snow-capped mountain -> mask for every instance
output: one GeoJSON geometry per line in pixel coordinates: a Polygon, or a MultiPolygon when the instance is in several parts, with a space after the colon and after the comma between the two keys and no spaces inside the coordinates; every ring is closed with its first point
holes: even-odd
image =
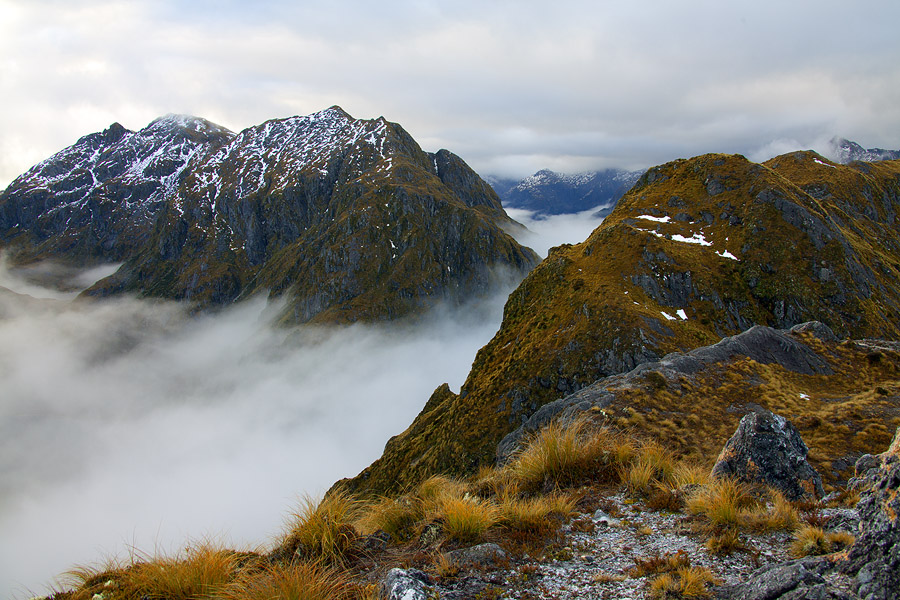
{"type": "Polygon", "coordinates": [[[893,160],[900,159],[900,150],[887,150],[879,148],[875,148],[865,149],[858,143],[842,138],[835,137],[830,142],[832,154],[839,163],[846,164],[855,161],[872,162],[886,160],[893,160]]]}
{"type": "Polygon", "coordinates": [[[405,315],[433,297],[459,298],[486,288],[497,265],[523,271],[534,265],[537,258],[500,229],[508,220],[495,193],[460,159],[446,150],[426,154],[403,128],[384,119],[356,120],[336,106],[308,116],[273,120],[237,133],[195,117],[168,115],[133,133],[116,123],[101,133],[90,134],[21,175],[0,196],[0,247],[20,263],[51,257],[81,264],[104,261],[125,261],[117,273],[88,290],[88,294],[130,293],[191,300],[201,306],[223,304],[262,290],[288,295],[291,321],[376,319],[405,315]]]}
{"type": "Polygon", "coordinates": [[[523,209],[546,215],[574,213],[600,207],[600,211],[604,216],[610,212],[616,203],[641,176],[642,171],[628,171],[615,169],[567,175],[544,169],[516,183],[507,180],[495,179],[491,182],[506,207],[523,209]]]}

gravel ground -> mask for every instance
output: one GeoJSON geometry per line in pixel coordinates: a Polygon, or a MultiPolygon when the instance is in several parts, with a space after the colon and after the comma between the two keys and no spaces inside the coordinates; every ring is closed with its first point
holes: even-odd
{"type": "MultiPolygon", "coordinates": [[[[443,600],[462,598],[540,600],[599,599],[649,599],[649,583],[659,575],[634,576],[630,571],[641,560],[684,552],[692,567],[707,567],[722,585],[745,582],[756,569],[789,560],[788,548],[793,536],[787,532],[756,534],[742,533],[741,539],[748,549],[725,556],[714,555],[704,547],[705,538],[697,532],[697,520],[687,514],[651,510],[622,493],[607,497],[603,505],[606,510],[576,515],[562,530],[561,544],[537,560],[527,556],[520,560],[512,560],[507,568],[485,568],[479,572],[460,573],[457,578],[436,582],[437,596],[443,600]]],[[[848,509],[821,509],[819,515],[852,528],[855,521],[855,511],[848,509]]]]}

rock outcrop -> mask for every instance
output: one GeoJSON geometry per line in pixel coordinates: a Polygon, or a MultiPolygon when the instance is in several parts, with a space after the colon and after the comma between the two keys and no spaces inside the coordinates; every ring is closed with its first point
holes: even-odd
{"type": "Polygon", "coordinates": [[[845,553],[801,559],[761,570],[745,583],[720,589],[717,596],[724,600],[794,600],[806,599],[837,600],[893,600],[900,596],[900,455],[900,427],[889,450],[878,456],[873,467],[867,459],[860,466],[860,474],[865,482],[857,508],[860,520],[856,540],[845,553]]]}
{"type": "Polygon", "coordinates": [[[736,432],[727,442],[712,469],[712,476],[716,478],[729,477],[749,483],[767,485],[778,489],[790,500],[821,498],[825,494],[820,476],[807,461],[808,448],[790,421],[767,410],[761,409],[750,413],[742,418],[736,432]]]}

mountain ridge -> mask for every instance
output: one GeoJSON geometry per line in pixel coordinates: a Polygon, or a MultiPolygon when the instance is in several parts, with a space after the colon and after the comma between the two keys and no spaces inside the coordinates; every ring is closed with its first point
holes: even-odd
{"type": "Polygon", "coordinates": [[[402,127],[385,119],[357,120],[335,105],[312,115],[272,120],[236,133],[195,117],[167,114],[136,133],[115,124],[101,133],[89,135],[22,174],[0,196],[0,243],[19,263],[55,256],[72,260],[125,262],[118,272],[85,291],[86,296],[104,296],[125,293],[188,300],[201,309],[222,305],[259,293],[288,297],[284,322],[329,321],[394,318],[416,312],[439,298],[455,301],[487,291],[500,272],[524,274],[538,259],[501,229],[513,225],[496,195],[462,160],[447,150],[426,154],[402,127]]]}
{"type": "Polygon", "coordinates": [[[509,297],[498,334],[479,352],[458,395],[440,386],[410,428],[387,443],[383,457],[346,484],[359,491],[378,492],[409,484],[436,472],[463,473],[492,460],[499,439],[545,404],[602,378],[630,370],[639,364],[659,360],[667,354],[711,344],[758,324],[784,329],[805,321],[820,320],[842,337],[889,337],[900,336],[900,292],[894,283],[900,275],[900,236],[897,232],[897,210],[900,206],[900,162],[835,164],[812,152],[795,152],[756,165],[740,155],[709,154],[650,168],[613,210],[612,214],[581,244],[557,246],[509,297]]]}

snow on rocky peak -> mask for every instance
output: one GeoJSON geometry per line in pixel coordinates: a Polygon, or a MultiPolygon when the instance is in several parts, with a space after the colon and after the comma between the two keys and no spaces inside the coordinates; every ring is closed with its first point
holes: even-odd
{"type": "MultiPolygon", "coordinates": [[[[194,191],[202,191],[215,178],[229,177],[235,179],[238,196],[250,195],[268,185],[272,189],[283,188],[296,180],[298,172],[311,171],[320,176],[328,176],[330,166],[337,157],[345,154],[347,149],[359,143],[370,144],[376,162],[390,166],[390,148],[385,147],[387,123],[383,118],[372,120],[355,120],[337,106],[310,115],[271,120],[240,132],[200,167],[200,173],[194,183],[194,191]]],[[[359,171],[370,165],[357,165],[359,171]]],[[[353,156],[350,160],[359,160],[359,156],[353,156]]]]}

